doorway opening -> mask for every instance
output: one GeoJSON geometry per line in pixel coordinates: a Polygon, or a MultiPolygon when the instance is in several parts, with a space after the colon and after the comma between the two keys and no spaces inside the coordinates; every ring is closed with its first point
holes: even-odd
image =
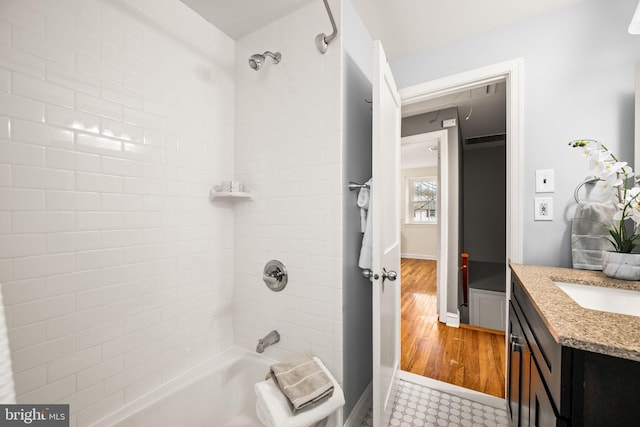
{"type": "MultiPolygon", "coordinates": [[[[446,243],[436,256],[417,256],[403,247],[402,272],[402,298],[401,365],[403,370],[504,398],[506,339],[500,329],[504,330],[506,323],[506,302],[509,298],[507,260],[518,260],[521,256],[521,243],[517,218],[521,209],[519,196],[512,197],[521,184],[521,179],[512,179],[521,161],[518,73],[513,71],[521,66],[514,60],[510,65],[498,64],[498,68],[510,68],[508,72],[495,72],[495,66],[400,91],[404,101],[402,135],[407,136],[430,130],[429,125],[454,135],[448,143],[450,160],[445,166],[455,165],[456,169],[443,173],[449,182],[449,212],[436,218],[448,234],[446,243]],[[481,326],[464,326],[469,323],[478,323],[477,310],[488,304],[483,299],[470,310],[469,292],[459,285],[458,274],[461,254],[465,247],[469,247],[471,263],[471,294],[501,293],[502,301],[489,300],[491,318],[487,326],[485,316],[480,315],[481,326]],[[502,105],[494,109],[502,118],[497,128],[486,116],[484,105],[490,98],[502,105]],[[481,167],[489,159],[499,159],[498,165],[486,170],[481,167]],[[472,123],[475,118],[476,129],[463,131],[459,128],[472,123]],[[500,203],[487,194],[490,187],[499,197],[500,203]],[[494,177],[501,176],[501,184],[486,178],[492,172],[494,177]],[[465,212],[475,211],[476,215],[465,218],[465,212]],[[476,231],[493,229],[493,233],[483,234],[476,231]],[[433,286],[444,276],[443,286],[433,286]],[[454,326],[462,324],[461,328],[448,328],[444,323],[454,326]],[[465,185],[469,186],[471,194],[465,194],[465,185]],[[479,234],[481,238],[474,243],[472,238],[479,234]],[[482,197],[492,203],[482,204],[482,197]],[[517,141],[513,147],[508,146],[510,141],[517,141]],[[516,130],[511,136],[509,130],[516,130]]],[[[403,244],[412,238],[403,226],[403,244]]],[[[403,173],[406,182],[410,174],[403,173]]]]}
{"type": "Polygon", "coordinates": [[[401,229],[402,243],[401,338],[402,370],[500,397],[504,397],[504,307],[506,265],[505,249],[506,173],[505,143],[506,127],[506,85],[504,80],[433,99],[422,105],[422,111],[416,110],[403,114],[401,147],[402,195],[403,219],[401,229]],[[460,329],[446,327],[439,322],[447,323],[447,311],[438,312],[437,303],[438,285],[445,294],[448,281],[459,281],[458,300],[460,329]],[[438,252],[448,252],[457,263],[462,252],[471,254],[461,273],[443,280],[447,275],[438,275],[438,252]],[[446,227],[451,238],[439,240],[439,227],[446,227]],[[448,197],[442,197],[439,184],[448,180],[448,197]],[[450,205],[445,216],[440,212],[442,200],[449,200],[450,205]],[[447,147],[447,156],[439,155],[447,147]],[[469,282],[459,279],[471,277],[469,282]]]}

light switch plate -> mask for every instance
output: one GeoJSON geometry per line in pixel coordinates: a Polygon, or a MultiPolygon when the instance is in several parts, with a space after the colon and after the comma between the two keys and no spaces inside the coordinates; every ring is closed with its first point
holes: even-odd
{"type": "Polygon", "coordinates": [[[548,198],[534,198],[534,221],[549,221],[553,220],[553,198],[548,198]]]}
{"type": "Polygon", "coordinates": [[[536,193],[549,193],[555,191],[554,186],[555,186],[554,179],[554,169],[547,169],[545,170],[536,170],[536,193]]]}

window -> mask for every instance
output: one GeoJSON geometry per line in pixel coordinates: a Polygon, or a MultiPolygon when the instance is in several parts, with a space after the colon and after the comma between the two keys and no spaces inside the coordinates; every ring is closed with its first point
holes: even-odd
{"type": "Polygon", "coordinates": [[[407,181],[408,186],[407,191],[407,207],[406,222],[413,224],[437,224],[437,182],[435,177],[421,177],[419,178],[409,178],[407,181]]]}

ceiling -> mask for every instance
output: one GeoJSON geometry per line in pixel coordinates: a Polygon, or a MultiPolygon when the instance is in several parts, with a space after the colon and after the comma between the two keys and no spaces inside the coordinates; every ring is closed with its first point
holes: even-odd
{"type": "Polygon", "coordinates": [[[269,23],[298,9],[304,5],[313,1],[323,1],[321,0],[180,0],[185,4],[230,37],[235,40],[269,23]]]}
{"type": "MultiPolygon", "coordinates": [[[[459,135],[463,141],[469,138],[484,137],[499,134],[504,134],[506,130],[506,84],[504,80],[489,84],[479,85],[473,88],[453,93],[424,102],[409,114],[405,114],[405,109],[403,105],[403,117],[409,117],[415,115],[423,115],[421,120],[441,123],[443,118],[438,111],[454,107],[458,108],[458,119],[456,124],[459,128],[459,135]]],[[[402,169],[437,166],[437,152],[427,148],[437,146],[437,138],[425,133],[402,138],[402,169]]],[[[490,146],[489,143],[482,146],[490,146]]]]}
{"type": "MultiPolygon", "coordinates": [[[[350,0],[373,38],[382,40],[388,57],[392,60],[445,44],[554,10],[585,0],[404,0],[350,0]]],[[[232,38],[237,39],[313,1],[323,1],[317,0],[180,0],[232,38]]]]}

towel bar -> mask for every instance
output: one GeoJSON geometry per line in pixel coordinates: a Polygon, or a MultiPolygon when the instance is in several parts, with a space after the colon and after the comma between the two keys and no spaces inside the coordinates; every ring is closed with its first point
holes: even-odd
{"type": "Polygon", "coordinates": [[[578,194],[579,190],[586,184],[593,185],[597,182],[602,180],[602,179],[595,176],[588,176],[577,186],[574,192],[574,198],[577,204],[578,202],[579,204],[580,200],[578,194]]]}
{"type": "Polygon", "coordinates": [[[366,184],[359,184],[354,182],[350,182],[348,185],[349,190],[351,191],[358,190],[362,188],[370,188],[370,185],[365,183],[366,184]]]}

